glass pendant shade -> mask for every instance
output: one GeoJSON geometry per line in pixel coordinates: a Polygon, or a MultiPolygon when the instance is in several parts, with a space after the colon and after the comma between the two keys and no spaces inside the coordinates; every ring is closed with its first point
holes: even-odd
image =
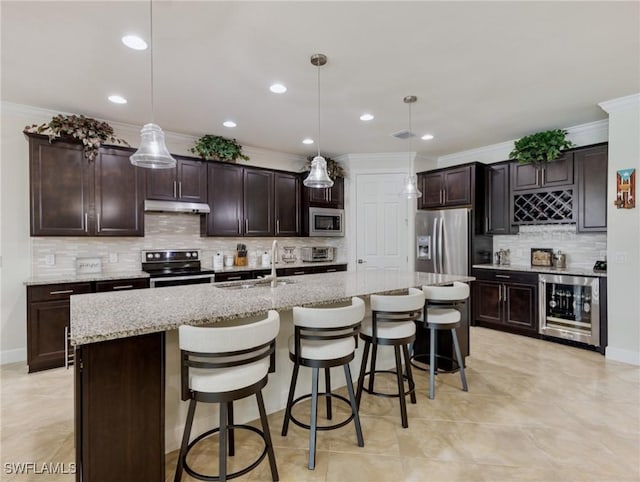
{"type": "Polygon", "coordinates": [[[410,175],[405,178],[403,190],[401,191],[400,195],[409,199],[415,199],[421,197],[422,195],[417,186],[417,175],[410,175]]]}
{"type": "Polygon", "coordinates": [[[326,160],[321,156],[315,156],[311,163],[311,169],[308,176],[303,182],[304,186],[312,188],[328,188],[332,187],[334,183],[328,175],[326,160]]]}
{"type": "Polygon", "coordinates": [[[130,158],[132,164],[139,167],[155,169],[163,169],[174,168],[176,165],[176,161],[169,152],[165,144],[165,137],[161,128],[157,124],[150,123],[143,126],[141,130],[141,142],[139,148],[130,158]]]}

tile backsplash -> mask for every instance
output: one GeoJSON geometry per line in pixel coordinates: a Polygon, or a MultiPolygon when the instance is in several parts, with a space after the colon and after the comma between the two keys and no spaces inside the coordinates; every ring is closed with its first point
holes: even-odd
{"type": "Polygon", "coordinates": [[[559,250],[567,255],[567,267],[591,269],[596,260],[605,259],[607,246],[606,239],[606,233],[576,233],[576,224],[559,225],[520,226],[520,232],[516,235],[497,235],[493,237],[493,251],[495,252],[501,249],[509,249],[511,264],[516,265],[530,265],[530,248],[552,248],[555,252],[559,250]]]}
{"type": "MultiPolygon", "coordinates": [[[[173,213],[145,213],[145,234],[144,238],[120,237],[32,237],[32,276],[61,275],[74,274],[76,270],[76,259],[83,257],[99,257],[102,261],[102,273],[139,271],[141,266],[141,251],[157,249],[196,249],[201,251],[202,266],[210,269],[213,265],[213,257],[216,252],[231,254],[235,251],[237,242],[246,244],[249,252],[270,250],[273,238],[255,238],[247,237],[229,238],[200,236],[200,216],[191,214],[173,213]],[[46,263],[53,260],[54,264],[46,263]]],[[[336,248],[336,262],[347,263],[347,244],[343,238],[294,237],[284,238],[278,237],[279,256],[283,253],[282,246],[296,246],[295,255],[300,258],[300,246],[331,246],[336,248]]]]}

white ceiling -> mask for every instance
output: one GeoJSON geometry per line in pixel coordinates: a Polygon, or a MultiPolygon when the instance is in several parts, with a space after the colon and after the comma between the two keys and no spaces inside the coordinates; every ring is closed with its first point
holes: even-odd
{"type": "MultiPolygon", "coordinates": [[[[408,127],[408,109],[401,99],[411,93],[419,98],[412,108],[414,133],[436,135],[433,141],[412,140],[412,149],[429,158],[513,139],[536,131],[577,125],[607,117],[596,103],[640,91],[640,2],[187,2],[155,0],[153,6],[155,82],[155,121],[165,130],[195,135],[210,133],[237,138],[240,144],[308,155],[317,147],[300,144],[304,137],[316,138],[316,68],[310,64],[309,55],[320,51],[329,57],[321,72],[322,108],[322,152],[331,156],[347,153],[408,151],[408,143],[389,136],[408,127]],[[283,95],[271,94],[267,87],[278,80],[290,89],[283,95]],[[372,112],[376,119],[366,124],[358,119],[363,112],[372,112]],[[220,124],[230,118],[239,124],[234,130],[220,124]]],[[[131,32],[149,38],[149,2],[127,1],[43,2],[1,1],[2,24],[2,100],[140,125],[151,121],[149,51],[133,51],[123,46],[119,38],[131,32]],[[114,92],[127,97],[127,105],[112,105],[106,97],[114,92]]]]}

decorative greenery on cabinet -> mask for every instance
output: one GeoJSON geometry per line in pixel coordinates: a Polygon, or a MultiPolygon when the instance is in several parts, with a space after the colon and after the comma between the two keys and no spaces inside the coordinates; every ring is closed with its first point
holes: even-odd
{"type": "Polygon", "coordinates": [[[566,139],[567,131],[562,129],[555,129],[536,133],[524,137],[515,142],[514,146],[514,150],[510,153],[510,157],[517,160],[521,163],[526,163],[530,162],[535,164],[550,162],[559,158],[561,154],[561,150],[573,147],[573,143],[566,139]]]}
{"type": "Polygon", "coordinates": [[[204,160],[218,160],[226,162],[235,162],[239,159],[246,160],[250,158],[242,153],[242,146],[237,143],[235,139],[229,139],[221,136],[206,134],[198,139],[194,147],[190,149],[190,152],[197,154],[204,160]]]}
{"type": "Polygon", "coordinates": [[[82,115],[64,115],[60,114],[55,116],[46,124],[26,126],[23,132],[28,133],[44,134],[48,136],[50,142],[57,138],[71,137],[83,143],[84,147],[84,155],[88,160],[93,161],[97,156],[101,144],[105,142],[122,144],[129,146],[128,142],[115,136],[113,128],[107,122],[101,121],[82,115]]]}

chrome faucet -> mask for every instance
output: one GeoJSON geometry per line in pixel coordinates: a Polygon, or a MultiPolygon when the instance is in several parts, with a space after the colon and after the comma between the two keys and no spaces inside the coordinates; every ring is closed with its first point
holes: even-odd
{"type": "Polygon", "coordinates": [[[277,279],[275,263],[276,263],[277,247],[277,241],[278,240],[274,239],[272,244],[271,253],[271,272],[270,276],[271,282],[271,287],[274,288],[277,286],[277,279]]]}

